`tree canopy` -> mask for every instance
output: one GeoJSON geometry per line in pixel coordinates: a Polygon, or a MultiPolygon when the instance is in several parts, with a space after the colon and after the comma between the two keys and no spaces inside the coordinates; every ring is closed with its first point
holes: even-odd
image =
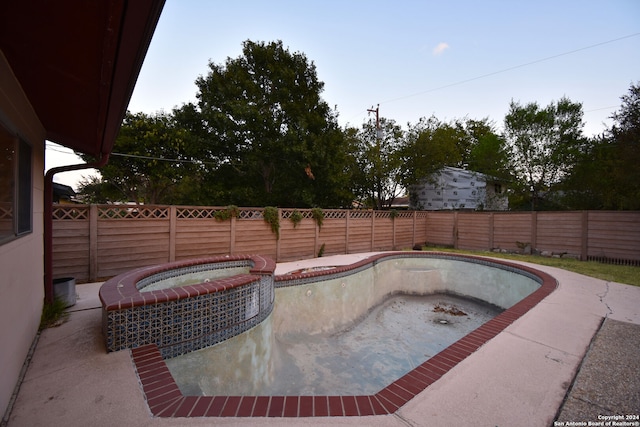
{"type": "Polygon", "coordinates": [[[534,102],[523,104],[511,101],[501,133],[489,119],[458,118],[447,122],[432,116],[407,124],[406,131],[391,118],[365,122],[360,128],[338,126],[337,108],[331,109],[322,97],[324,83],[318,79],[315,65],[301,52],[290,52],[281,41],[267,43],[244,41],[241,55],[218,64],[210,61],[207,74],[196,78],[197,102],[185,104],[169,113],[163,111],[152,114],[127,112],[108,164],[100,170],[101,177],[84,181],[78,189],[87,202],[98,203],[121,201],[151,204],[222,205],[343,208],[356,204],[377,209],[390,208],[394,199],[447,165],[485,174],[507,182],[511,209],[640,209],[640,101],[640,84],[632,84],[619,109],[612,116],[613,126],[597,137],[584,138],[582,105],[564,97],[543,107],[534,102]]]}
{"type": "Polygon", "coordinates": [[[543,192],[557,190],[557,185],[564,179],[576,164],[581,147],[585,140],[582,135],[582,106],[563,97],[559,101],[551,103],[543,109],[535,102],[522,105],[512,101],[504,122],[504,136],[510,148],[510,164],[515,176],[516,191],[525,199],[530,195],[531,208],[535,210],[543,192]]]}
{"type": "Polygon", "coordinates": [[[576,166],[563,184],[563,189],[565,193],[564,202],[569,209],[595,209],[636,210],[640,209],[640,143],[640,84],[632,84],[628,93],[621,97],[622,105],[611,117],[614,121],[613,126],[603,134],[588,141],[581,153],[576,166]]]}
{"type": "Polygon", "coordinates": [[[381,118],[378,125],[372,121],[364,124],[360,130],[354,130],[350,152],[353,159],[351,163],[354,167],[351,175],[353,179],[352,184],[356,196],[368,207],[379,209],[389,208],[393,202],[403,191],[401,184],[401,174],[404,168],[400,154],[401,147],[404,143],[404,131],[392,120],[381,118]]]}
{"type": "MultiPolygon", "coordinates": [[[[154,115],[127,112],[122,125],[109,161],[100,171],[102,179],[88,179],[80,184],[80,190],[90,202],[101,203],[116,201],[152,204],[163,203],[184,203],[188,197],[190,187],[189,183],[197,174],[197,166],[191,162],[191,158],[187,154],[192,141],[190,133],[178,125],[170,114],[160,112],[154,115]]],[[[89,161],[90,157],[83,155],[84,161],[89,161]]]]}
{"type": "Polygon", "coordinates": [[[197,105],[188,104],[175,114],[199,135],[199,157],[214,164],[207,167],[204,178],[212,203],[231,203],[241,205],[318,206],[342,206],[350,202],[352,196],[349,191],[348,177],[344,173],[346,154],[344,150],[344,137],[337,123],[337,115],[321,97],[324,83],[318,80],[315,65],[301,53],[290,53],[280,41],[266,44],[247,41],[243,45],[243,55],[237,58],[228,58],[224,64],[209,63],[209,74],[197,78],[197,105]]]}

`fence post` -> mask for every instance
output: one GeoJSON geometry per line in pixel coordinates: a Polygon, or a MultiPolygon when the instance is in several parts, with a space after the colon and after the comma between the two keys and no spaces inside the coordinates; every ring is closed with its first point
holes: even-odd
{"type": "Polygon", "coordinates": [[[350,211],[348,210],[346,211],[345,222],[345,254],[349,254],[349,231],[350,215],[350,211]]]}
{"type": "Polygon", "coordinates": [[[532,251],[535,251],[537,246],[537,213],[536,211],[532,211],[531,218],[531,247],[532,251]]]}
{"type": "Polygon", "coordinates": [[[98,206],[92,203],[89,210],[89,281],[94,283],[98,278],[98,230],[98,206]]]}
{"type": "MultiPolygon", "coordinates": [[[[276,262],[278,262],[280,258],[280,239],[277,235],[276,237],[276,262]]],[[[281,225],[282,222],[282,209],[280,208],[278,208],[278,220],[281,225]]]]}
{"type": "Polygon", "coordinates": [[[177,211],[176,206],[172,205],[169,210],[170,219],[169,238],[169,262],[172,262],[176,260],[176,235],[177,215],[177,211]]]}
{"type": "Polygon", "coordinates": [[[319,247],[320,238],[319,234],[320,232],[320,228],[315,220],[313,220],[314,226],[314,249],[312,254],[312,258],[316,257],[318,253],[320,248],[319,247]]]}
{"type": "Polygon", "coordinates": [[[393,217],[390,218],[392,222],[392,250],[396,251],[396,222],[395,217],[391,216],[393,217]]]}
{"type": "Polygon", "coordinates": [[[458,212],[454,210],[454,215],[453,234],[453,243],[454,249],[458,249],[458,212]]]}
{"type": "Polygon", "coordinates": [[[488,243],[489,247],[488,249],[489,251],[493,250],[494,246],[494,213],[492,212],[490,213],[489,214],[489,239],[488,243]]]}
{"type": "Polygon", "coordinates": [[[235,253],[235,249],[236,229],[236,217],[232,215],[230,219],[230,226],[229,247],[229,254],[232,255],[235,253]]]}
{"type": "Polygon", "coordinates": [[[580,260],[585,262],[588,258],[588,248],[589,218],[589,211],[583,211],[581,221],[581,249],[580,260]]]}
{"type": "Polygon", "coordinates": [[[416,225],[417,213],[414,209],[412,217],[412,249],[416,244],[416,225]]]}
{"type": "Polygon", "coordinates": [[[375,221],[376,211],[372,209],[371,222],[371,234],[370,251],[374,251],[375,243],[375,221]]]}

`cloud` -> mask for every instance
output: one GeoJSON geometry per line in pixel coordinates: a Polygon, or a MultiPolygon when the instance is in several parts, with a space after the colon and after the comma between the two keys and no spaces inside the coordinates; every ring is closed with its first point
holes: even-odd
{"type": "Polygon", "coordinates": [[[445,42],[440,42],[433,50],[433,55],[437,55],[436,56],[443,54],[445,50],[449,48],[450,46],[445,42]]]}

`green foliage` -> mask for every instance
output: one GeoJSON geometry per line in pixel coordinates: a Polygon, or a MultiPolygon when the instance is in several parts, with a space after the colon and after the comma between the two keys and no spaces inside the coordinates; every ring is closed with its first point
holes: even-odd
{"type": "MultiPolygon", "coordinates": [[[[108,163],[100,171],[101,179],[90,179],[81,184],[79,193],[89,201],[103,203],[116,201],[158,204],[184,203],[183,197],[190,193],[189,188],[193,186],[195,173],[197,169],[188,153],[191,141],[189,132],[177,125],[172,116],[163,112],[152,115],[142,113],[132,114],[127,112],[108,163]]],[[[92,161],[87,155],[81,155],[85,161],[92,161]]]]}
{"type": "Polygon", "coordinates": [[[263,217],[264,221],[270,225],[272,231],[276,236],[277,239],[279,239],[279,230],[280,226],[279,219],[280,221],[280,216],[278,208],[274,207],[266,206],[263,211],[263,217]]]}
{"type": "Polygon", "coordinates": [[[292,53],[283,47],[282,42],[260,43],[244,41],[242,55],[234,59],[228,58],[224,64],[209,63],[209,73],[196,79],[198,104],[187,104],[175,113],[197,136],[199,157],[205,161],[207,197],[214,203],[232,203],[240,205],[322,206],[343,206],[353,198],[348,189],[349,177],[344,173],[346,156],[343,134],[337,124],[337,114],[320,98],[325,84],[318,80],[315,65],[301,53],[292,53]]]}
{"type": "Polygon", "coordinates": [[[403,168],[403,163],[400,150],[404,142],[404,131],[392,120],[380,118],[381,138],[376,127],[375,122],[371,121],[363,125],[362,129],[358,131],[354,129],[349,132],[349,144],[352,157],[350,164],[353,188],[355,193],[366,206],[378,209],[382,209],[390,206],[395,198],[402,192],[400,178],[403,168]]]}
{"type": "Polygon", "coordinates": [[[303,216],[301,212],[297,210],[294,210],[291,214],[290,219],[294,225],[294,228],[298,228],[297,227],[302,220],[303,218],[303,216]]]}
{"type": "Polygon", "coordinates": [[[320,208],[312,208],[311,212],[312,216],[316,223],[319,229],[321,229],[323,224],[324,217],[324,213],[322,209],[320,208]]]}
{"type": "Polygon", "coordinates": [[[322,243],[322,244],[318,251],[317,257],[322,257],[324,253],[325,249],[325,243],[322,243]]]}
{"type": "MultiPolygon", "coordinates": [[[[421,119],[404,130],[393,120],[381,117],[379,130],[372,119],[360,129],[338,127],[337,114],[321,97],[325,84],[318,79],[315,65],[301,52],[290,52],[281,41],[267,43],[244,41],[241,55],[219,64],[209,63],[209,73],[197,78],[197,103],[187,103],[169,113],[148,114],[127,112],[108,164],[100,170],[101,178],[89,178],[80,183],[79,196],[86,203],[134,202],[148,204],[170,204],[228,206],[348,207],[355,201],[368,208],[389,209],[395,198],[407,191],[414,204],[417,199],[411,188],[447,165],[479,172],[508,182],[511,209],[640,209],[640,93],[640,84],[632,84],[628,93],[622,96],[622,108],[613,114],[614,125],[600,136],[589,139],[582,137],[582,105],[563,98],[542,108],[535,102],[523,105],[512,101],[500,136],[489,119],[455,119],[445,123],[433,116],[421,119]]],[[[233,212],[220,211],[216,216],[220,221],[234,216],[233,212]]],[[[94,160],[82,154],[84,161],[94,160]]]]}
{"type": "Polygon", "coordinates": [[[390,212],[390,219],[394,220],[397,216],[398,218],[399,212],[395,209],[391,209],[390,212]]]}
{"type": "Polygon", "coordinates": [[[238,207],[234,205],[230,205],[224,210],[216,211],[214,215],[215,219],[216,219],[220,221],[224,221],[233,218],[231,217],[237,218],[239,217],[240,211],[238,207]]]}
{"type": "Polygon", "coordinates": [[[39,329],[40,330],[61,325],[63,323],[67,320],[69,313],[65,311],[66,307],[66,303],[63,299],[55,298],[53,302],[49,303],[45,302],[41,316],[41,319],[39,329]]]}
{"type": "Polygon", "coordinates": [[[562,204],[570,209],[587,209],[636,210],[640,209],[640,129],[640,84],[632,85],[628,94],[622,96],[622,106],[612,117],[616,123],[604,134],[589,141],[579,155],[579,161],[562,184],[563,193],[562,204]]]}
{"type": "Polygon", "coordinates": [[[558,102],[553,102],[545,108],[539,107],[537,103],[530,103],[523,106],[512,101],[509,112],[506,116],[504,135],[510,147],[510,162],[516,178],[514,189],[521,202],[529,199],[531,210],[540,209],[541,196],[544,192],[553,191],[575,165],[585,140],[582,135],[582,105],[562,97],[558,102]]]}

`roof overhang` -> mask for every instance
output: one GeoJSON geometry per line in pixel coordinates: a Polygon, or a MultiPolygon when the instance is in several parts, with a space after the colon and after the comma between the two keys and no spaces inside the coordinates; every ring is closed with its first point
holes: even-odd
{"type": "Polygon", "coordinates": [[[164,4],[164,0],[73,0],[69,1],[41,0],[10,0],[0,3],[0,47],[46,131],[46,138],[77,151],[99,158],[111,152],[145,56],[164,4]]]}

